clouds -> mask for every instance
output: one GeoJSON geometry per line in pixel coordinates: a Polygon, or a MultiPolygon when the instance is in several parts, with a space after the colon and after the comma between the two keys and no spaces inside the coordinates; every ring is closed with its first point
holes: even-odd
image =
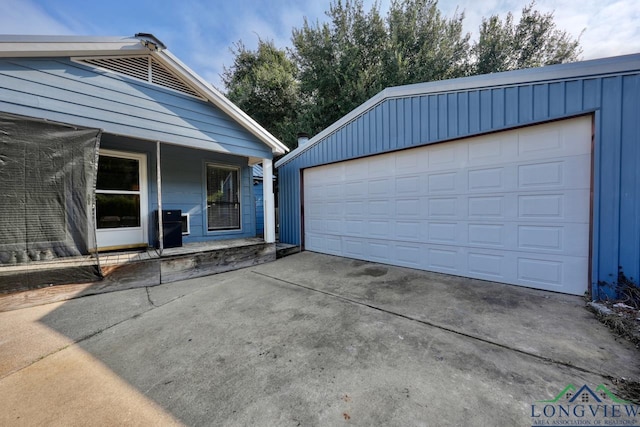
{"type": "Polygon", "coordinates": [[[2,0],[0,3],[0,32],[4,34],[22,34],[41,35],[45,34],[64,35],[70,35],[74,34],[74,30],[53,17],[43,8],[31,0],[2,0]]]}
{"type": "MultiPolygon", "coordinates": [[[[553,13],[557,28],[568,32],[574,37],[578,37],[582,34],[580,41],[583,49],[583,59],[591,59],[640,52],[640,4],[635,0],[582,0],[578,3],[574,0],[536,0],[535,9],[543,13],[553,13]]],[[[503,19],[510,10],[517,21],[520,17],[522,9],[529,1],[505,0],[487,0],[480,3],[474,0],[460,0],[456,3],[465,11],[465,31],[472,33],[472,37],[477,36],[478,28],[483,17],[499,14],[503,19]]],[[[454,3],[446,2],[440,2],[441,10],[450,17],[455,9],[454,3]]]]}
{"type": "MultiPolygon", "coordinates": [[[[224,66],[232,65],[233,55],[229,50],[233,43],[242,40],[247,48],[255,49],[259,38],[273,41],[278,48],[291,46],[291,32],[294,27],[302,27],[305,16],[311,24],[328,19],[325,14],[331,0],[272,0],[261,2],[250,0],[226,0],[222,1],[200,0],[113,0],[106,2],[79,0],[0,0],[0,32],[7,34],[96,35],[132,35],[138,32],[150,32],[162,40],[170,50],[204,78],[221,88],[220,75],[224,66]]],[[[535,8],[543,12],[553,12],[558,27],[577,37],[585,29],[581,41],[585,59],[640,52],[640,6],[636,0],[581,0],[577,8],[575,0],[537,0],[535,8]]],[[[439,6],[446,16],[451,17],[457,9],[465,14],[465,31],[476,35],[482,18],[496,13],[503,17],[511,10],[517,20],[523,7],[530,0],[461,0],[457,1],[441,0],[439,6]]],[[[380,11],[385,16],[391,0],[380,0],[380,11]]],[[[364,0],[365,9],[369,10],[376,0],[364,0]]]]}

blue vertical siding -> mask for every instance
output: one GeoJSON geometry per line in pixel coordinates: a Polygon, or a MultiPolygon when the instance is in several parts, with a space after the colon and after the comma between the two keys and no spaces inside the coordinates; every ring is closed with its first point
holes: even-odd
{"type": "MultiPolygon", "coordinates": [[[[333,132],[310,149],[293,156],[279,167],[280,187],[280,241],[300,245],[300,170],[318,165],[459,138],[466,137],[585,114],[594,114],[592,261],[592,284],[594,292],[608,291],[598,286],[598,281],[612,281],[620,265],[627,275],[638,279],[640,273],[640,167],[640,86],[640,54],[631,57],[635,68],[621,72],[600,72],[591,65],[587,72],[580,71],[579,63],[574,76],[527,82],[527,72],[520,72],[521,81],[493,87],[481,83],[492,76],[474,77],[481,87],[438,92],[437,84],[430,83],[429,90],[422,94],[414,92],[406,97],[384,98],[341,128],[356,127],[363,132],[348,133],[337,143],[333,132]],[[351,144],[357,145],[357,150],[344,150],[351,144]]],[[[602,63],[608,66],[614,59],[608,59],[602,63]]]]}

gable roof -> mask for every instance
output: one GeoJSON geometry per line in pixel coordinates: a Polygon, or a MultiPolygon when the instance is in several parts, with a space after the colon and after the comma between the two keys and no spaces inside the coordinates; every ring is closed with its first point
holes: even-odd
{"type": "Polygon", "coordinates": [[[421,83],[386,88],[368,100],[310,139],[305,145],[294,150],[276,162],[274,166],[279,167],[291,161],[350,123],[355,121],[369,111],[391,99],[406,98],[418,96],[505,87],[526,83],[535,83],[577,78],[591,77],[635,71],[640,69],[640,53],[621,56],[518,70],[421,83]]]}
{"type": "Polygon", "coordinates": [[[210,102],[224,112],[271,149],[272,153],[279,155],[290,151],[285,145],[229,100],[220,92],[172,54],[161,41],[152,35],[140,33],[133,37],[97,37],[0,35],[0,58],[17,57],[60,57],[81,58],[88,63],[92,57],[106,58],[111,57],[138,57],[145,56],[150,57],[151,61],[170,73],[195,94],[210,102]]]}

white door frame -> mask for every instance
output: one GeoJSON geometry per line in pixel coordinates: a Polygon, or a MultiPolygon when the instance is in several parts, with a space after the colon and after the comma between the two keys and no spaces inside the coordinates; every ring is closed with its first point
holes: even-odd
{"type": "Polygon", "coordinates": [[[104,149],[99,149],[99,156],[106,156],[137,160],[139,165],[139,191],[102,190],[96,189],[96,194],[139,194],[140,198],[140,227],[115,228],[98,229],[96,224],[96,238],[97,242],[96,246],[101,250],[112,248],[121,248],[148,245],[148,209],[147,158],[146,154],[104,149]]]}

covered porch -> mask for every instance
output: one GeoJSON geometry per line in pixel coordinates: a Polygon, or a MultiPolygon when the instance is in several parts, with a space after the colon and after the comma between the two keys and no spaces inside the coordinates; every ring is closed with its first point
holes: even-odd
{"type": "MultiPolygon", "coordinates": [[[[276,244],[259,238],[245,238],[225,240],[191,243],[175,248],[168,248],[161,251],[153,248],[118,251],[85,256],[72,257],[62,260],[44,261],[30,266],[32,274],[37,275],[47,274],[57,269],[75,269],[94,264],[97,259],[103,274],[103,280],[95,282],[61,284],[53,286],[43,281],[39,286],[26,288],[19,282],[14,282],[13,286],[5,284],[10,283],[11,268],[2,269],[4,286],[0,290],[0,312],[12,310],[102,293],[142,287],[146,287],[225,272],[276,260],[276,244]]],[[[24,269],[16,268],[19,277],[24,274],[24,269]]]]}

